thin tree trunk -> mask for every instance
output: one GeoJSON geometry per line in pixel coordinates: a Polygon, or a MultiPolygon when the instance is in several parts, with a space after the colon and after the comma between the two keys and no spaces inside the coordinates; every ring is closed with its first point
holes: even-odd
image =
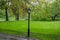
{"type": "Polygon", "coordinates": [[[6,21],[9,21],[8,16],[7,8],[5,9],[6,17],[6,21]]]}
{"type": "Polygon", "coordinates": [[[52,17],[52,21],[55,21],[55,18],[57,17],[52,17]]]}
{"type": "Polygon", "coordinates": [[[56,14],[52,17],[52,21],[56,21],[55,20],[57,16],[57,14],[56,14]]]}
{"type": "Polygon", "coordinates": [[[19,20],[19,12],[16,16],[15,14],[15,19],[18,20],[19,20]]]}

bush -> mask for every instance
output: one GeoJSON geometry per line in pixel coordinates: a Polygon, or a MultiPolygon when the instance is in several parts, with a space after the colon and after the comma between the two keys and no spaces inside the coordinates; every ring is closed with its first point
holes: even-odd
{"type": "Polygon", "coordinates": [[[31,15],[31,19],[34,21],[51,21],[51,18],[46,17],[48,16],[37,15],[33,14],[35,15],[31,15]]]}
{"type": "Polygon", "coordinates": [[[31,19],[34,21],[46,21],[47,19],[47,18],[37,15],[33,15],[35,16],[31,16],[31,19]]]}

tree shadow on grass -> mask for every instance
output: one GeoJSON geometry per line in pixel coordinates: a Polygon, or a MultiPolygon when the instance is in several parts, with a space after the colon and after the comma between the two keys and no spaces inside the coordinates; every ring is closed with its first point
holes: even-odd
{"type": "Polygon", "coordinates": [[[60,40],[60,34],[48,34],[36,33],[31,33],[31,36],[34,37],[35,37],[42,40],[60,40]]]}
{"type": "Polygon", "coordinates": [[[0,29],[0,33],[9,35],[13,35],[16,36],[14,35],[22,37],[27,37],[27,32],[18,31],[14,30],[4,29],[0,29]]]}

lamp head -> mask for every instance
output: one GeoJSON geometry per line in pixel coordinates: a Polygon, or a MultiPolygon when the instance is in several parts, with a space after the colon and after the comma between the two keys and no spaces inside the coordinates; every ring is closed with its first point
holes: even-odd
{"type": "Polygon", "coordinates": [[[28,8],[27,11],[29,14],[31,12],[30,8],[28,8]]]}

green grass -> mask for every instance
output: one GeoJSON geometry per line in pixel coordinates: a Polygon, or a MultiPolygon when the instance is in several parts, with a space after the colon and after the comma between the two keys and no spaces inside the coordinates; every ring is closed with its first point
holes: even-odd
{"type": "Polygon", "coordinates": [[[43,22],[45,21],[39,21],[41,22],[37,21],[38,22],[32,21],[31,24],[31,32],[36,34],[31,34],[32,37],[35,37],[39,38],[43,40],[60,40],[60,22],[58,21],[52,21],[54,22],[50,21],[52,22],[47,21],[43,22]],[[33,35],[34,36],[32,36],[32,35],[33,35]]]}
{"type": "Polygon", "coordinates": [[[27,21],[12,21],[14,22],[10,21],[8,22],[4,21],[6,22],[0,22],[0,32],[2,33],[9,34],[13,34],[17,35],[18,34],[22,35],[22,34],[27,32],[27,21]]]}
{"type": "MultiPolygon", "coordinates": [[[[30,29],[31,35],[30,34],[31,38],[37,38],[43,40],[60,40],[60,21],[50,21],[52,22],[46,21],[31,21],[31,24],[30,27],[31,25],[30,29]]],[[[0,22],[0,33],[9,34],[13,35],[17,35],[27,37],[27,28],[28,24],[27,26],[27,21],[12,21],[14,22],[10,21],[8,22],[4,21],[6,22],[0,22]]]]}

